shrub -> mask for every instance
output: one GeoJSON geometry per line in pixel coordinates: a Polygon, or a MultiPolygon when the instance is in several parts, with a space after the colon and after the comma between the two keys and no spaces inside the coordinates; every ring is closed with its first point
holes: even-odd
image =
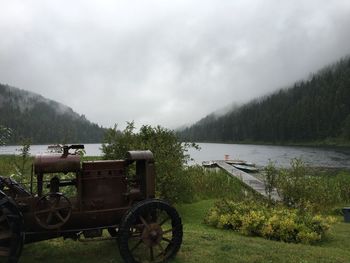
{"type": "Polygon", "coordinates": [[[312,210],[315,212],[324,212],[337,205],[345,204],[350,202],[350,174],[344,171],[337,174],[333,174],[329,171],[325,171],[309,167],[300,159],[293,159],[291,162],[291,168],[277,170],[271,162],[269,164],[265,169],[265,183],[267,186],[267,192],[276,187],[282,199],[282,201],[286,206],[303,210],[312,210]]]}
{"type": "Polygon", "coordinates": [[[135,127],[133,122],[129,122],[123,132],[117,130],[116,125],[113,129],[109,129],[106,134],[105,141],[102,146],[102,150],[104,154],[104,159],[121,159],[125,157],[127,151],[132,150],[151,150],[154,155],[156,171],[157,175],[156,186],[157,195],[172,202],[180,202],[187,198],[186,195],[191,194],[191,184],[188,183],[188,179],[184,174],[184,166],[190,158],[186,153],[189,147],[196,147],[196,144],[183,143],[179,142],[174,132],[159,126],[153,127],[145,125],[140,128],[139,132],[135,132],[135,127]]]}
{"type": "Polygon", "coordinates": [[[11,136],[12,130],[8,128],[1,125],[0,126],[0,146],[4,145],[8,141],[11,136]]]}
{"type": "Polygon", "coordinates": [[[245,235],[252,236],[260,236],[269,239],[287,242],[312,244],[323,240],[327,231],[335,220],[330,217],[323,217],[319,215],[313,215],[309,213],[301,212],[299,210],[287,208],[283,206],[270,207],[262,203],[255,203],[250,201],[238,202],[223,200],[219,200],[209,211],[204,220],[205,223],[219,228],[230,229],[237,231],[245,235]]]}
{"type": "Polygon", "coordinates": [[[283,170],[280,172],[277,185],[278,189],[282,196],[283,202],[287,205],[291,207],[297,207],[304,208],[312,187],[311,180],[307,180],[310,176],[307,172],[309,171],[301,159],[293,159],[291,162],[291,169],[287,170],[283,170]]]}
{"type": "Polygon", "coordinates": [[[242,225],[239,231],[245,235],[252,236],[260,236],[262,233],[263,227],[265,223],[266,219],[266,216],[263,210],[252,210],[247,213],[242,215],[242,225]]]}
{"type": "Polygon", "coordinates": [[[268,165],[264,168],[265,176],[264,180],[265,186],[265,191],[268,197],[269,201],[272,201],[271,197],[272,193],[277,186],[278,175],[278,171],[274,164],[270,159],[268,165]]]}

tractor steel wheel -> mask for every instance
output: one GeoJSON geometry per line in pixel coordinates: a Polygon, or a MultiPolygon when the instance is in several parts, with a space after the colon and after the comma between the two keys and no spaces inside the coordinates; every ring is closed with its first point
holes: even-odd
{"type": "Polygon", "coordinates": [[[23,234],[21,230],[22,226],[22,217],[17,208],[10,200],[7,196],[0,192],[0,262],[14,263],[18,262],[19,257],[23,246],[23,234]]]}
{"type": "Polygon", "coordinates": [[[153,199],[149,199],[138,203],[126,213],[120,225],[118,235],[118,240],[120,253],[123,259],[128,263],[157,262],[165,262],[176,255],[181,246],[183,233],[181,219],[175,209],[167,203],[161,200],[153,199]]]}

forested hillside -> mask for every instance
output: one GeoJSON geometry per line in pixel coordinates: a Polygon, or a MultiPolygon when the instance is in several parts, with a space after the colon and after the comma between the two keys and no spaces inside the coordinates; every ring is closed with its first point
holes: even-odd
{"type": "Polygon", "coordinates": [[[24,139],[29,139],[33,144],[56,143],[84,143],[101,142],[105,131],[103,128],[89,121],[82,115],[75,113],[71,108],[59,103],[45,98],[37,94],[8,86],[0,84],[0,125],[11,129],[12,131],[8,143],[16,144],[21,142],[24,139]]]}
{"type": "Polygon", "coordinates": [[[222,116],[218,117],[214,114],[209,115],[192,126],[179,132],[179,136],[184,140],[222,142],[255,142],[278,143],[300,143],[334,141],[349,143],[350,139],[350,57],[346,57],[338,62],[322,70],[307,80],[296,83],[287,89],[282,89],[268,96],[254,100],[238,109],[234,109],[222,116]]]}

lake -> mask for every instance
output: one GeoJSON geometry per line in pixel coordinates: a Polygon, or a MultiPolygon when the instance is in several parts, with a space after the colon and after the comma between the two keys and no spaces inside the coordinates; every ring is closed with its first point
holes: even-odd
{"type": "MultiPolygon", "coordinates": [[[[201,149],[200,151],[192,149],[189,150],[189,154],[193,160],[191,163],[196,163],[201,164],[202,161],[215,160],[223,160],[225,155],[229,155],[229,159],[242,159],[256,164],[260,166],[265,166],[270,159],[275,162],[278,167],[288,167],[292,158],[301,158],[310,166],[332,167],[343,168],[350,168],[350,149],[334,148],[305,147],[293,146],[279,146],[257,145],[226,144],[210,143],[198,143],[201,149]]],[[[86,155],[93,156],[98,156],[102,155],[101,149],[101,144],[85,144],[86,155]]],[[[0,146],[0,155],[20,153],[16,150],[21,146],[0,146]]],[[[47,145],[32,145],[30,151],[32,155],[44,153],[47,151],[47,145]]]]}

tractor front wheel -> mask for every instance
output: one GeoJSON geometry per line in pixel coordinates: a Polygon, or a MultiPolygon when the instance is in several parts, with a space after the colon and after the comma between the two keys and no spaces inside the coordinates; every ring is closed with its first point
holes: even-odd
{"type": "Polygon", "coordinates": [[[118,237],[119,249],[122,257],[127,263],[156,262],[165,262],[176,255],[181,246],[183,233],[181,218],[175,209],[166,202],[156,199],[150,199],[138,203],[127,212],[123,218],[119,228],[118,237]]]}

